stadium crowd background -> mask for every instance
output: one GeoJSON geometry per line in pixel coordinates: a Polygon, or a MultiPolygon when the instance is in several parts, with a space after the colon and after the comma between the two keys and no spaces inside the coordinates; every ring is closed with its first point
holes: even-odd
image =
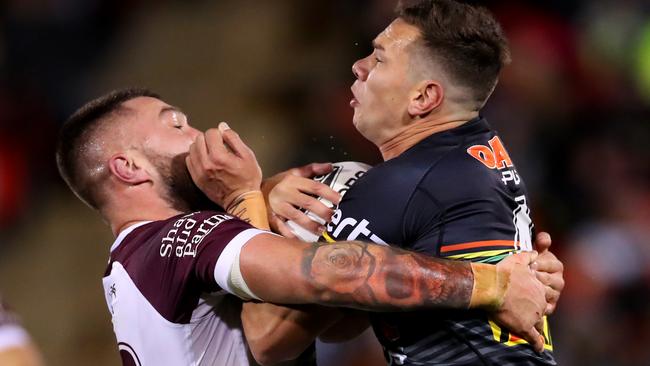
{"type": "MultiPolygon", "coordinates": [[[[107,227],[66,189],[56,172],[53,152],[54,136],[64,118],[85,101],[113,88],[133,85],[150,87],[189,113],[192,124],[204,129],[226,120],[253,147],[266,174],[307,162],[353,160],[377,163],[380,155],[353,130],[349,105],[352,62],[370,51],[370,41],[391,19],[395,0],[264,1],[154,0],[8,0],[0,17],[0,290],[21,314],[25,325],[52,365],[116,365],[119,359],[100,283],[112,237],[107,227]]],[[[553,233],[555,251],[565,263],[567,285],[557,313],[551,320],[556,353],[562,365],[650,365],[650,21],[650,3],[646,0],[521,1],[484,1],[502,23],[510,39],[514,63],[505,70],[500,85],[484,113],[501,134],[528,185],[537,228],[553,233]]]]}

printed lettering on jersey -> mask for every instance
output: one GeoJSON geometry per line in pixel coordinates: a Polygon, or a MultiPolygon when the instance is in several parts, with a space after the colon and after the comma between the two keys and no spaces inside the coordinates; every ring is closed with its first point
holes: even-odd
{"type": "Polygon", "coordinates": [[[234,218],[233,216],[222,214],[215,214],[199,222],[191,217],[196,213],[191,213],[183,216],[174,222],[173,226],[161,240],[160,253],[160,257],[170,257],[173,255],[179,258],[189,256],[196,257],[197,249],[205,237],[223,222],[234,218]]]}
{"type": "Polygon", "coordinates": [[[520,184],[521,180],[508,153],[501,140],[498,136],[495,136],[487,142],[489,146],[481,145],[473,145],[467,149],[467,153],[474,158],[490,169],[496,169],[502,173],[502,181],[505,186],[508,182],[512,182],[516,185],[520,184]]]}
{"type": "Polygon", "coordinates": [[[343,218],[343,214],[341,209],[337,208],[332,217],[331,222],[327,226],[327,231],[323,233],[323,237],[329,242],[333,242],[339,240],[354,240],[371,241],[378,244],[386,244],[386,242],[371,231],[372,226],[369,220],[364,219],[358,220],[354,218],[350,217],[343,218]]]}

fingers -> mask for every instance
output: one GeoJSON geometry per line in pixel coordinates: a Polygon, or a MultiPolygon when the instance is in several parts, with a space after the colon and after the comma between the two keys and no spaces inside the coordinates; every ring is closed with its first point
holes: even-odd
{"type": "Polygon", "coordinates": [[[541,318],[535,325],[535,329],[541,334],[545,333],[544,332],[544,325],[545,323],[544,318],[541,318]]]}
{"type": "Polygon", "coordinates": [[[207,153],[211,160],[215,161],[219,161],[219,159],[227,154],[228,150],[224,144],[223,137],[220,131],[217,129],[212,128],[207,130],[204,134],[205,136],[205,145],[207,149],[207,153]]]}
{"type": "Polygon", "coordinates": [[[269,204],[274,212],[284,217],[287,217],[285,213],[281,212],[279,206],[288,203],[294,206],[310,210],[325,221],[329,221],[333,212],[331,208],[327,207],[324,203],[313,197],[314,196],[323,197],[324,199],[333,200],[336,205],[340,199],[339,194],[328,186],[319,182],[312,181],[311,179],[295,176],[287,176],[284,180],[273,188],[269,195],[269,204]]]}
{"type": "Polygon", "coordinates": [[[199,134],[195,140],[195,141],[190,147],[190,157],[192,158],[196,168],[203,167],[208,167],[211,165],[210,162],[206,140],[204,134],[199,134]]]}
{"type": "Polygon", "coordinates": [[[340,202],[341,196],[340,194],[327,185],[316,181],[310,180],[301,180],[299,188],[302,192],[320,197],[332,202],[332,204],[336,205],[340,202]]]}
{"type": "Polygon", "coordinates": [[[277,213],[280,216],[293,221],[302,227],[314,233],[320,234],[322,232],[322,228],[321,224],[314,221],[301,211],[289,204],[285,203],[277,213]]]}
{"type": "Polygon", "coordinates": [[[541,253],[538,257],[535,264],[532,268],[538,271],[550,273],[562,273],[564,269],[563,263],[557,259],[557,257],[551,252],[547,250],[541,253]]]}
{"type": "Polygon", "coordinates": [[[550,273],[536,271],[535,273],[538,280],[545,285],[545,296],[547,303],[544,313],[547,315],[552,314],[555,310],[561,294],[561,292],[564,286],[564,281],[562,277],[561,273],[549,274],[550,273]]]}
{"type": "Polygon", "coordinates": [[[538,252],[542,253],[546,251],[550,248],[552,242],[550,234],[546,232],[541,232],[536,235],[535,244],[534,242],[535,247],[538,252]]]}
{"type": "MultiPolygon", "coordinates": [[[[284,191],[296,190],[305,194],[323,198],[328,200],[334,204],[339,204],[341,195],[326,184],[302,177],[293,176],[287,178],[283,183],[279,183],[284,187],[284,191]]],[[[294,204],[299,204],[296,202],[291,202],[294,204]]]]}
{"type": "Polygon", "coordinates": [[[547,286],[545,290],[545,295],[547,303],[544,313],[545,315],[549,315],[553,313],[555,310],[560,297],[560,292],[548,286],[547,286]]]}
{"type": "Polygon", "coordinates": [[[218,129],[221,133],[223,140],[228,147],[230,147],[234,154],[240,157],[244,157],[248,156],[253,153],[251,149],[243,142],[238,134],[228,126],[228,124],[224,122],[221,122],[218,127],[218,129]]]}
{"type": "Polygon", "coordinates": [[[330,222],[333,212],[333,210],[327,207],[317,199],[311,196],[302,194],[297,197],[296,204],[297,206],[310,211],[317,215],[319,217],[325,222],[330,222]]]}
{"type": "Polygon", "coordinates": [[[323,175],[329,173],[333,170],[333,165],[330,163],[314,163],[310,164],[312,166],[312,170],[315,175],[323,175]]]}
{"type": "Polygon", "coordinates": [[[332,171],[333,167],[331,163],[312,163],[295,169],[294,168],[291,172],[292,175],[298,176],[306,178],[311,178],[315,176],[322,175],[326,174],[332,171]]]}
{"type": "Polygon", "coordinates": [[[283,220],[279,217],[275,215],[273,215],[269,221],[270,225],[274,232],[275,232],[285,237],[290,238],[296,238],[296,237],[283,220]]]}
{"type": "Polygon", "coordinates": [[[189,172],[192,179],[195,183],[196,184],[195,170],[194,163],[193,163],[190,155],[189,154],[187,155],[185,160],[188,171],[189,172]]]}
{"type": "Polygon", "coordinates": [[[201,133],[190,147],[188,155],[186,157],[186,165],[191,177],[195,184],[200,185],[200,180],[202,177],[201,173],[202,171],[201,167],[205,167],[208,163],[207,158],[207,151],[205,147],[205,141],[203,136],[201,133]]]}
{"type": "Polygon", "coordinates": [[[525,264],[531,266],[536,260],[539,254],[535,251],[529,251],[527,252],[520,252],[512,255],[506,258],[504,261],[505,262],[507,261],[513,263],[518,263],[525,264]]]}
{"type": "Polygon", "coordinates": [[[541,335],[539,331],[534,327],[527,331],[522,334],[522,338],[526,340],[533,348],[536,352],[541,353],[544,349],[544,339],[541,335]]]}

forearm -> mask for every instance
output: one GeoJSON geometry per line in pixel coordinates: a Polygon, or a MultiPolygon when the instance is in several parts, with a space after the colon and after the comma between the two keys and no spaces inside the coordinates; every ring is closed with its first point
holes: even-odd
{"type": "MultiPolygon", "coordinates": [[[[474,275],[470,264],[425,256],[387,246],[356,242],[345,242],[330,244],[306,244],[282,238],[269,236],[265,238],[257,237],[243,248],[240,259],[242,273],[251,290],[258,296],[266,301],[277,303],[314,303],[377,311],[408,310],[430,308],[467,308],[472,306],[493,308],[499,305],[497,295],[483,296],[473,295],[474,285],[474,275]],[[270,263],[274,258],[281,258],[281,263],[270,263]],[[277,285],[268,286],[269,282],[277,285]]],[[[490,286],[476,286],[478,290],[490,286]]]]}
{"type": "Polygon", "coordinates": [[[473,274],[469,263],[447,261],[431,257],[427,257],[395,248],[359,242],[318,245],[305,249],[302,267],[304,276],[309,279],[317,291],[317,302],[377,311],[388,310],[408,310],[437,307],[454,308],[468,308],[472,297],[473,281],[473,274]]]}

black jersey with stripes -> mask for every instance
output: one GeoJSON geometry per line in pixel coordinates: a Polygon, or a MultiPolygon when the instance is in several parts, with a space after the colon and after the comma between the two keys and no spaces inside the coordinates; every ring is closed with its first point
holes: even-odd
{"type": "MultiPolygon", "coordinates": [[[[345,195],[321,239],[329,241],[356,240],[395,244],[405,249],[448,259],[490,263],[496,263],[515,251],[531,250],[533,229],[525,186],[501,140],[484,119],[478,118],[457,128],[432,135],[400,155],[369,170],[345,195]]],[[[390,363],[396,365],[555,365],[548,328],[545,324],[546,351],[539,355],[524,341],[495,324],[484,311],[438,311],[403,313],[371,314],[371,323],[390,363]]]]}

